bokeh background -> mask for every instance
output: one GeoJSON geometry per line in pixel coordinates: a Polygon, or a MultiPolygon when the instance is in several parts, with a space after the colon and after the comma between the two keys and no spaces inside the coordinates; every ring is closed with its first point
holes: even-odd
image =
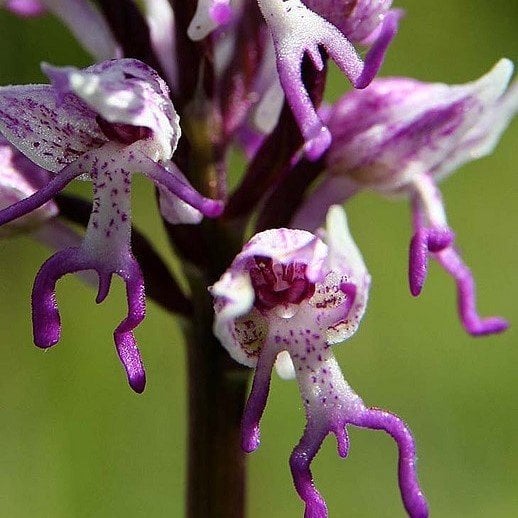
{"type": "MultiPolygon", "coordinates": [[[[409,296],[406,278],[407,249],[410,235],[409,209],[405,202],[390,202],[365,193],[347,205],[350,223],[373,277],[370,306],[358,334],[335,350],[347,378],[368,404],[385,407],[404,417],[415,433],[419,454],[419,474],[435,517],[518,517],[518,310],[517,167],[518,125],[515,121],[493,156],[462,168],[442,185],[451,225],[456,231],[459,245],[478,282],[479,306],[482,315],[503,314],[515,325],[502,336],[474,340],[463,332],[457,320],[453,282],[433,264],[425,290],[418,301],[409,296]]],[[[113,348],[111,333],[125,311],[122,286],[116,281],[107,302],[96,307],[93,292],[71,276],[60,282],[58,294],[64,326],[60,345],[45,353],[32,346],[29,299],[34,274],[51,252],[26,237],[0,241],[0,516],[14,518],[181,517],[184,509],[186,418],[186,386],[184,344],[178,324],[152,302],[137,334],[148,372],[148,387],[141,397],[130,392],[113,348]]],[[[397,0],[408,12],[383,69],[383,75],[407,75],[430,81],[463,82],[477,78],[504,55],[518,62],[518,3],[501,0],[397,0]]],[[[329,505],[331,517],[404,517],[396,482],[396,450],[391,440],[380,432],[351,429],[351,453],[346,461],[337,458],[334,441],[328,439],[314,466],[314,476],[329,505]]],[[[292,487],[287,459],[303,428],[303,413],[295,384],[275,379],[263,424],[261,449],[249,457],[249,517],[301,517],[303,508],[292,487]]],[[[42,82],[39,61],[86,66],[90,61],[62,26],[50,17],[24,22],[0,11],[0,84],[42,82]]],[[[151,186],[136,177],[134,222],[155,241],[173,268],[178,266],[170,255],[155,207],[151,186]]],[[[328,97],[335,100],[347,86],[344,78],[333,72],[328,97]]],[[[87,184],[73,187],[88,194],[87,184]]]]}

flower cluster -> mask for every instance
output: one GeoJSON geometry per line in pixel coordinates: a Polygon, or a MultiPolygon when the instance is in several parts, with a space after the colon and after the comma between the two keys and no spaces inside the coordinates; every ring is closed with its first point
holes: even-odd
{"type": "Polygon", "coordinates": [[[392,7],[392,0],[200,0],[196,2],[51,0],[7,0],[1,5],[18,16],[56,15],[96,61],[88,68],[41,66],[51,84],[0,87],[0,237],[27,231],[57,250],[37,273],[32,294],[32,316],[35,345],[48,349],[60,340],[61,322],[55,294],[56,282],[67,273],[94,271],[98,281],[97,303],[106,299],[114,273],[126,282],[127,315],[114,331],[114,342],[131,387],[138,393],[145,388],[145,372],[134,334],[146,313],[145,283],[150,296],[200,326],[200,315],[214,303],[214,334],[235,361],[256,371],[242,418],[242,449],[249,453],[259,446],[259,422],[265,408],[273,366],[283,378],[296,378],[308,421],[302,437],[289,458],[294,484],[306,507],[305,518],[326,518],[328,508],[312,481],[310,465],[329,432],[337,437],[339,456],[346,457],[349,445],[347,425],[385,431],[395,440],[399,454],[398,475],[403,504],[412,518],[428,517],[428,507],[416,475],[416,447],[407,425],[393,413],[366,406],[345,380],[330,347],[350,338],[357,330],[367,305],[370,276],[349,231],[341,205],[363,189],[411,199],[413,230],[409,255],[410,292],[417,297],[425,284],[429,256],[435,259],[456,281],[460,319],[467,332],[475,336],[503,332],[508,323],[500,317],[481,318],[476,310],[474,278],[455,247],[437,182],[467,162],[490,154],[518,109],[518,83],[510,83],[514,65],[504,58],[488,73],[472,83],[452,86],[400,77],[375,79],[390,43],[396,35],[402,12],[392,7]],[[150,247],[139,255],[132,244],[137,234],[131,223],[131,178],[136,172],[144,175],[155,184],[158,207],[174,249],[184,265],[192,296],[187,297],[150,247]],[[322,104],[329,57],[354,87],[332,106],[322,104]],[[241,148],[248,159],[237,187],[231,190],[227,172],[231,150],[241,148]],[[75,178],[93,183],[93,202],[62,193],[75,178]],[[72,221],[85,227],[82,236],[68,224],[72,221]]]}

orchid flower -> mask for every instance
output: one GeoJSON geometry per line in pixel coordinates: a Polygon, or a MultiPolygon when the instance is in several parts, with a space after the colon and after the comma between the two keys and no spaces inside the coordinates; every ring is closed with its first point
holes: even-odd
{"type": "Polygon", "coordinates": [[[284,375],[292,370],[297,380],[307,419],[303,436],[291,455],[290,465],[296,489],[306,506],[305,518],[327,518],[326,504],[313,483],[310,466],[324,439],[330,433],[336,434],[339,455],[345,457],[348,452],[348,438],[346,427],[350,425],[384,431],[393,437],[399,449],[399,482],[404,505],[412,518],[427,517],[427,505],[417,479],[415,468],[415,445],[410,431],[400,418],[383,410],[367,407],[345,380],[330,347],[347,339],[355,333],[366,308],[370,278],[360,253],[349,233],[344,212],[339,206],[332,206],[327,215],[327,230],[320,232],[322,239],[304,230],[276,229],[260,232],[248,242],[227,271],[211,289],[215,308],[214,332],[233,358],[244,365],[256,368],[252,389],[246,405],[242,422],[242,448],[249,453],[259,446],[259,422],[265,407],[269,390],[271,371],[277,360],[284,375]]]}
{"type": "Polygon", "coordinates": [[[397,31],[399,11],[388,12],[386,16],[374,15],[369,21],[376,20],[378,25],[383,21],[375,41],[363,63],[346,34],[326,19],[320,10],[324,9],[324,13],[328,13],[325,7],[316,9],[317,2],[308,7],[300,0],[258,0],[258,4],[272,35],[276,53],[278,73],[283,89],[305,141],[305,151],[309,159],[317,160],[331,143],[331,135],[318,116],[301,79],[301,67],[304,56],[308,55],[317,70],[322,70],[324,66],[320,48],[323,48],[352,83],[355,88],[365,88],[372,80],[381,66],[386,49],[397,31]]]}
{"type": "Polygon", "coordinates": [[[59,341],[61,327],[55,294],[56,281],[65,274],[90,269],[97,273],[99,279],[98,304],[107,296],[113,274],[119,275],[125,281],[128,303],[128,314],[114,332],[115,344],[132,388],[140,393],[144,388],[145,375],[133,332],[145,316],[145,303],[143,277],[139,266],[132,254],[130,245],[131,179],[133,173],[140,172],[152,180],[159,188],[171,222],[197,222],[202,215],[218,216],[223,208],[221,202],[205,198],[192,188],[178,169],[170,160],[180,136],[178,117],[169,98],[167,86],[151,68],[137,60],[125,59],[104,62],[82,70],[71,67],[57,68],[43,64],[43,69],[52,81],[52,85],[9,86],[0,88],[0,130],[8,140],[38,166],[54,174],[51,180],[30,196],[0,211],[0,225],[4,225],[30,213],[47,203],[77,176],[92,181],[94,198],[92,214],[81,246],[68,248],[57,253],[42,266],[35,280],[32,297],[34,341],[39,347],[48,348],[59,341]]]}
{"type": "Polygon", "coordinates": [[[0,0],[0,5],[17,15],[29,17],[42,15],[47,11],[51,12],[63,22],[87,51],[98,60],[104,60],[120,56],[120,51],[108,25],[103,17],[93,3],[87,0],[0,0]]]}
{"type": "Polygon", "coordinates": [[[507,322],[499,317],[481,318],[476,311],[474,281],[470,271],[453,245],[454,234],[448,224],[437,182],[465,163],[490,154],[507,126],[518,109],[518,86],[516,82],[507,90],[514,66],[508,59],[501,59],[491,71],[476,81],[464,85],[450,86],[438,83],[428,84],[405,78],[391,78],[375,80],[367,90],[348,93],[333,107],[329,117],[329,127],[333,136],[333,143],[326,158],[328,175],[292,221],[294,227],[312,229],[319,225],[327,206],[346,199],[362,189],[375,190],[385,195],[408,195],[412,203],[414,234],[410,245],[409,278],[411,292],[415,297],[421,292],[427,273],[427,263],[430,253],[454,279],[457,285],[459,316],[466,331],[475,336],[501,332],[507,328],[507,322]]]}

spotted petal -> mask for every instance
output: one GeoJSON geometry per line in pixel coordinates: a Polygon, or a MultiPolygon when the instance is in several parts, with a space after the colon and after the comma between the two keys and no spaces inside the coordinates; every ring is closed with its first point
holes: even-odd
{"type": "Polygon", "coordinates": [[[53,88],[47,85],[29,85],[0,87],[0,132],[16,147],[38,165],[50,171],[56,172],[71,163],[89,149],[98,148],[107,141],[95,120],[95,113],[75,96],[68,96],[58,101],[53,88]]]}
{"type": "Polygon", "coordinates": [[[43,70],[50,78],[61,99],[65,99],[70,93],[74,94],[103,119],[111,123],[147,128],[153,133],[153,139],[157,144],[155,159],[167,160],[172,156],[181,133],[179,123],[179,117],[170,101],[168,87],[155,71],[140,61],[133,59],[110,60],[82,70],[72,67],[57,68],[46,64],[42,65],[43,70]]]}

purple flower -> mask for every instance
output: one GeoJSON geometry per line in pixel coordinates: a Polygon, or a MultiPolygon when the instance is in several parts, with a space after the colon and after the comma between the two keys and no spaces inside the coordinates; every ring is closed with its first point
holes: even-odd
{"type": "Polygon", "coordinates": [[[427,506],[415,472],[415,446],[410,432],[401,419],[391,413],[375,408],[368,408],[345,380],[331,350],[331,345],[344,341],[355,333],[366,308],[370,279],[362,258],[348,231],[344,212],[338,205],[329,209],[326,231],[321,232],[322,239],[304,230],[276,229],[259,233],[247,243],[227,271],[211,289],[214,298],[215,316],[214,333],[236,361],[256,369],[251,393],[245,408],[242,424],[242,447],[249,453],[259,447],[259,422],[266,404],[272,368],[276,362],[281,375],[296,377],[306,413],[307,422],[303,436],[291,455],[290,465],[296,489],[306,506],[305,518],[323,518],[327,516],[326,504],[313,484],[310,465],[328,433],[336,434],[339,455],[345,457],[348,452],[347,425],[383,430],[395,439],[399,452],[399,482],[404,504],[411,517],[427,517],[427,506]]]}
{"type": "Polygon", "coordinates": [[[52,85],[7,86],[0,89],[0,130],[9,141],[36,165],[55,174],[49,181],[30,196],[0,211],[0,225],[4,225],[37,209],[48,202],[74,178],[80,177],[93,183],[93,208],[85,236],[80,246],[67,248],[55,254],[41,268],[35,280],[32,297],[34,341],[39,347],[48,348],[59,341],[61,328],[55,293],[56,281],[65,274],[85,270],[95,270],[99,279],[97,302],[103,301],[108,293],[113,274],[119,275],[126,283],[128,314],[114,332],[115,343],[132,388],[140,393],[144,388],[145,375],[133,332],[145,316],[145,302],[143,276],[130,247],[131,177],[136,172],[146,175],[160,188],[165,217],[172,223],[199,221],[203,214],[212,217],[221,214],[222,202],[205,198],[192,188],[178,169],[170,160],[180,136],[178,117],[169,98],[167,86],[151,68],[136,59],[106,61],[83,70],[71,67],[59,68],[43,65],[43,69],[52,80],[52,85]]]}
{"type": "MultiPolygon", "coordinates": [[[[349,13],[344,9],[343,14],[336,18],[333,14],[337,8],[338,2],[322,6],[322,2],[306,2],[307,6],[300,0],[257,0],[261,11],[272,34],[276,54],[279,77],[286,96],[305,141],[305,152],[310,159],[318,159],[331,143],[331,135],[318,116],[301,77],[301,66],[305,54],[309,57],[317,70],[322,70],[324,65],[321,49],[325,50],[341,70],[350,80],[355,88],[365,88],[373,79],[381,65],[386,49],[397,31],[398,20],[401,14],[398,10],[387,12],[383,1],[383,14],[368,13],[368,34],[375,34],[375,40],[363,63],[349,39],[349,35],[333,24],[338,21],[344,27],[349,23],[353,26],[364,23],[363,16],[353,11],[349,13]]],[[[362,6],[367,2],[360,2],[362,6]]]]}
{"type": "Polygon", "coordinates": [[[312,229],[318,226],[329,205],[346,200],[360,190],[371,189],[388,196],[403,195],[410,197],[412,204],[414,234],[410,245],[409,278],[411,292],[415,297],[421,292],[427,273],[427,263],[430,253],[454,279],[457,285],[459,314],[465,330],[475,336],[501,332],[507,328],[507,322],[499,317],[481,318],[476,311],[474,282],[470,271],[453,245],[454,235],[448,224],[441,195],[436,185],[438,181],[465,163],[491,153],[503,132],[518,109],[518,86],[516,82],[507,90],[513,67],[509,60],[503,59],[487,74],[476,81],[464,85],[450,86],[438,83],[422,83],[408,78],[389,78],[376,80],[367,89],[346,94],[331,110],[328,124],[334,140],[326,158],[328,174],[292,222],[294,227],[312,229]]]}

